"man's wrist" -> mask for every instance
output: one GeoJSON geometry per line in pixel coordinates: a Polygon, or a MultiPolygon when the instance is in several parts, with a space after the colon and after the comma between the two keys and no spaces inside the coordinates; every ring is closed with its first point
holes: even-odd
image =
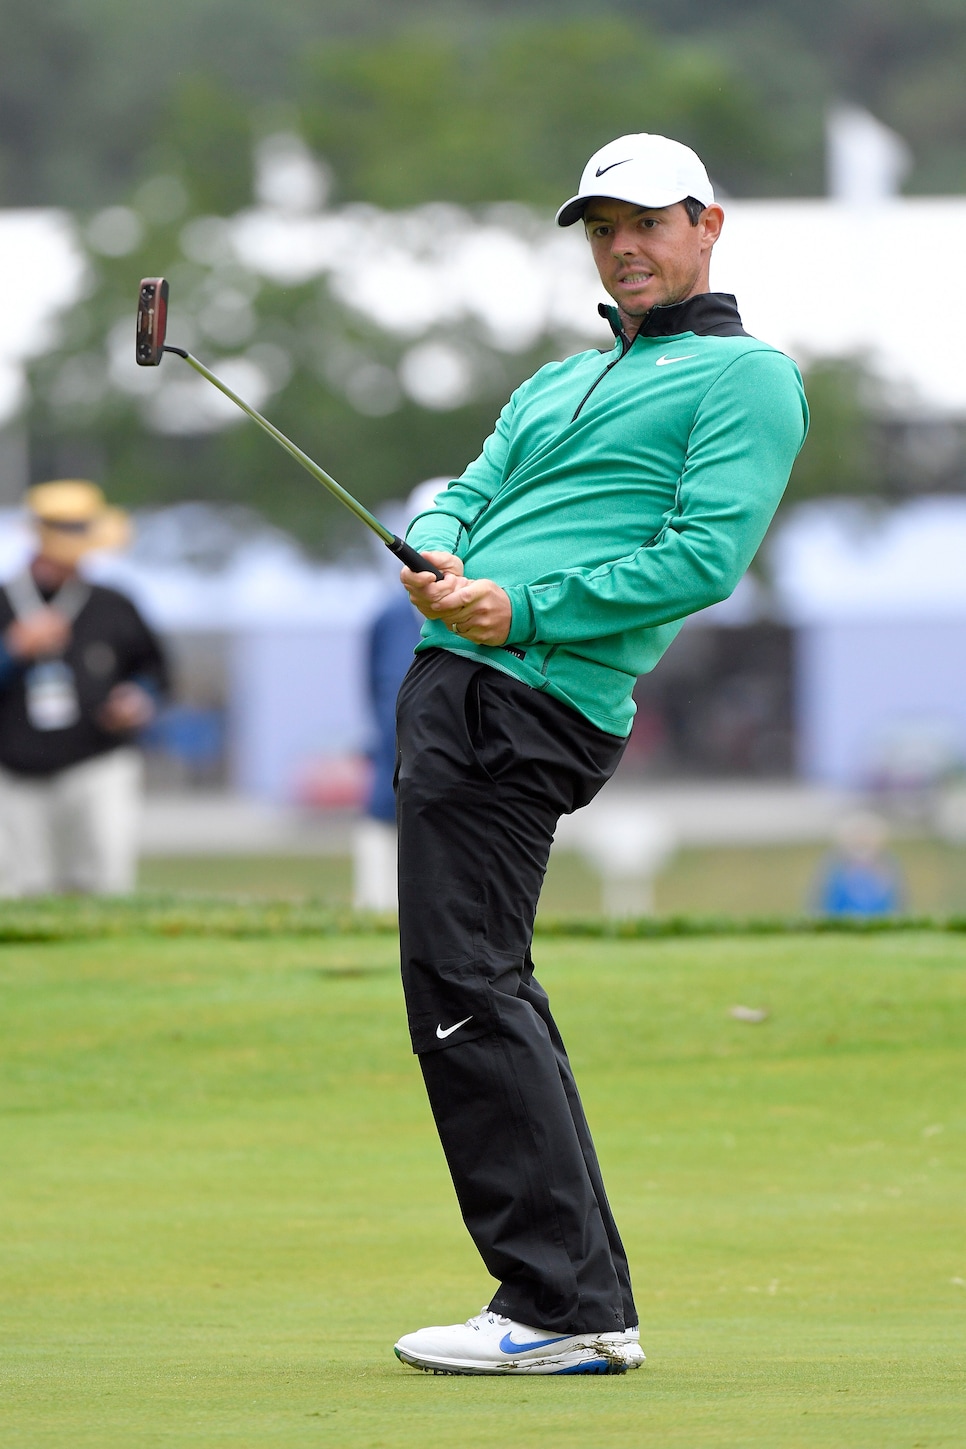
{"type": "Polygon", "coordinates": [[[511,607],[511,621],[505,644],[523,645],[533,643],[535,639],[535,621],[528,587],[524,585],[512,585],[504,588],[511,607]]]}

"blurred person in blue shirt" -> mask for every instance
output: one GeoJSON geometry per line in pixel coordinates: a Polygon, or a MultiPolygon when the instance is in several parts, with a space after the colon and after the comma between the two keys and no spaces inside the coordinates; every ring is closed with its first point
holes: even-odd
{"type": "MultiPolygon", "coordinates": [[[[371,623],[367,641],[366,680],[374,741],[369,752],[372,770],[363,819],[357,823],[353,844],[353,903],[355,908],[391,912],[397,909],[396,872],[396,824],[394,782],[396,751],[396,701],[400,686],[412,662],[423,620],[406,595],[395,592],[371,623]]],[[[447,486],[449,478],[436,478],[419,485],[410,495],[403,510],[405,524],[431,504],[437,493],[447,486]]]]}
{"type": "Polygon", "coordinates": [[[412,662],[414,650],[419,639],[422,619],[406,595],[393,597],[376,617],[371,627],[368,643],[367,678],[375,732],[374,743],[370,753],[373,769],[366,813],[372,818],[395,826],[395,798],[393,788],[396,749],[395,734],[395,706],[400,685],[412,662]]]}
{"type": "Polygon", "coordinates": [[[817,883],[816,906],[819,914],[832,917],[878,917],[896,914],[903,909],[905,892],[898,862],[884,850],[888,834],[884,820],[868,811],[851,815],[842,821],[837,832],[837,847],[827,858],[817,883]]]}

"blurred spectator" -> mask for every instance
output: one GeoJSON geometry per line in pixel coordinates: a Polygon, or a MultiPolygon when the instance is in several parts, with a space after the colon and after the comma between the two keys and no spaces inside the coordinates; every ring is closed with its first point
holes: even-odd
{"type": "Polygon", "coordinates": [[[173,767],[174,778],[180,788],[209,786],[220,783],[220,774],[225,753],[225,733],[224,712],[217,708],[182,703],[168,706],[156,716],[143,732],[140,744],[155,760],[162,759],[173,767]]]}
{"type": "MultiPolygon", "coordinates": [[[[422,618],[403,591],[395,594],[377,615],[370,628],[367,647],[367,685],[374,740],[370,753],[372,771],[364,818],[356,826],[353,845],[353,903],[355,908],[391,912],[397,909],[396,870],[396,822],[393,784],[396,748],[395,706],[400,685],[412,662],[414,650],[420,636],[422,618]]],[[[434,499],[449,480],[438,477],[416,487],[405,505],[405,525],[434,499]]]]}
{"type": "Polygon", "coordinates": [[[373,769],[367,812],[372,818],[395,825],[395,805],[393,787],[395,759],[395,708],[399,687],[411,663],[420,632],[421,618],[410,602],[407,594],[392,599],[380,612],[372,624],[369,641],[368,676],[369,695],[376,727],[375,741],[371,754],[373,769]]]}
{"type": "Polygon", "coordinates": [[[422,620],[404,591],[385,606],[372,623],[368,642],[367,681],[374,728],[374,743],[371,751],[372,773],[364,819],[357,824],[354,840],[354,876],[353,901],[355,908],[394,912],[396,908],[396,833],[393,782],[395,763],[395,706],[399,688],[412,660],[422,620]]]}
{"type": "Polygon", "coordinates": [[[817,908],[822,915],[872,917],[895,914],[902,908],[904,893],[899,865],[885,850],[888,833],[884,820],[873,813],[861,812],[847,817],[839,826],[837,847],[827,860],[820,878],[817,895],[817,908]]]}
{"type": "Polygon", "coordinates": [[[99,488],[86,481],[66,480],[37,485],[25,499],[37,534],[37,549],[28,565],[0,589],[0,893],[9,896],[63,892],[120,893],[134,889],[142,761],[133,743],[137,732],[149,724],[167,687],[167,669],[159,642],[128,597],[84,580],[78,569],[89,551],[123,546],[129,536],[126,516],[108,507],[99,488]]]}

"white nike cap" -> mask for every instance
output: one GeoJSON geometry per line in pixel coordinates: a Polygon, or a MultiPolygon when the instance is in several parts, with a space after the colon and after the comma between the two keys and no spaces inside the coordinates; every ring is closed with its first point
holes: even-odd
{"type": "Polygon", "coordinates": [[[555,217],[558,225],[569,226],[581,219],[588,199],[598,196],[629,202],[639,206],[658,208],[671,205],[692,196],[706,206],[714,202],[714,192],[705,167],[695,152],[686,145],[663,136],[646,133],[637,133],[623,136],[607,144],[592,156],[583,171],[579,192],[562,206],[555,217]]]}

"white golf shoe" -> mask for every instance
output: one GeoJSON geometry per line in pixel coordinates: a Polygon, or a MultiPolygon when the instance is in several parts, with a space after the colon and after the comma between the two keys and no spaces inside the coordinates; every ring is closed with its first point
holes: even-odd
{"type": "Polygon", "coordinates": [[[564,1335],[519,1324],[486,1308],[464,1324],[430,1327],[403,1336],[393,1347],[397,1357],[404,1363],[433,1374],[464,1375],[521,1373],[542,1374],[621,1374],[644,1363],[637,1329],[595,1334],[564,1335]]]}
{"type": "Polygon", "coordinates": [[[599,1336],[607,1343],[612,1345],[619,1350],[624,1359],[625,1365],[628,1370],[639,1369],[647,1359],[640,1345],[639,1326],[621,1332],[607,1333],[599,1336]]]}

